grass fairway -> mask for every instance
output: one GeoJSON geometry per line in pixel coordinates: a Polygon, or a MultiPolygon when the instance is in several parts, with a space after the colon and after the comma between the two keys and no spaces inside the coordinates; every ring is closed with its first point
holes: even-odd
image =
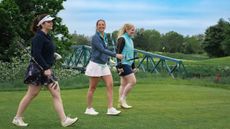
{"type": "MultiPolygon", "coordinates": [[[[71,114],[73,116],[77,115],[80,119],[77,124],[69,128],[84,129],[230,129],[230,90],[226,89],[211,87],[202,87],[197,83],[192,83],[181,81],[175,83],[176,81],[164,83],[157,83],[153,80],[150,81],[138,83],[128,98],[129,102],[134,108],[129,110],[122,110],[122,114],[119,116],[106,116],[106,96],[104,87],[98,87],[95,94],[94,102],[94,106],[100,114],[97,116],[88,116],[83,114],[86,106],[86,95],[87,89],[65,90],[62,91],[62,95],[64,103],[65,110],[67,114],[71,114]]],[[[25,121],[30,124],[26,129],[61,129],[61,127],[56,114],[53,108],[50,94],[46,91],[41,91],[39,96],[33,101],[25,113],[25,121]]],[[[8,92],[2,91],[0,94],[0,129],[17,129],[19,128],[12,125],[11,121],[16,111],[16,109],[20,100],[25,93],[25,91],[14,91],[8,92]]],[[[114,101],[117,105],[118,87],[114,87],[114,101]]]]}

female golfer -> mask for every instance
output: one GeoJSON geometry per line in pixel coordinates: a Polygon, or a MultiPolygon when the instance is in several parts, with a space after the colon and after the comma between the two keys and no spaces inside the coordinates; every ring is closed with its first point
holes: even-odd
{"type": "MultiPolygon", "coordinates": [[[[45,85],[46,85],[48,89],[52,96],[54,107],[60,119],[61,125],[64,127],[71,125],[77,121],[78,119],[77,117],[73,118],[67,117],[64,111],[63,106],[62,100],[61,98],[59,85],[56,78],[53,73],[51,67],[53,66],[54,62],[54,55],[55,47],[50,35],[48,33],[53,27],[53,21],[51,20],[55,19],[49,15],[45,14],[44,14],[37,16],[34,20],[31,27],[31,31],[35,33],[35,35],[32,40],[32,42],[31,55],[33,59],[31,60],[27,70],[24,82],[28,84],[28,88],[27,92],[21,101],[18,108],[16,115],[13,120],[12,123],[17,126],[28,126],[28,123],[25,123],[22,118],[24,112],[33,99],[38,95],[42,87],[40,86],[45,85]]],[[[46,110],[45,106],[43,110],[46,110]]]]}
{"type": "Polygon", "coordinates": [[[107,114],[110,115],[118,115],[120,112],[113,107],[113,80],[110,69],[109,68],[107,64],[110,55],[111,56],[119,58],[117,59],[122,59],[122,55],[121,54],[117,54],[108,50],[106,44],[107,46],[107,40],[106,35],[104,31],[106,27],[106,24],[104,20],[101,19],[96,22],[96,33],[92,38],[92,43],[91,41],[92,48],[92,52],[90,61],[88,65],[87,66],[85,74],[89,76],[89,80],[90,82],[88,91],[87,96],[87,107],[85,113],[85,114],[92,115],[97,115],[98,113],[93,107],[92,105],[93,101],[93,95],[96,89],[97,85],[101,78],[104,82],[105,82],[107,90],[108,103],[108,107],[107,114]]]}
{"type": "Polygon", "coordinates": [[[134,47],[132,37],[135,33],[135,29],[134,25],[130,24],[125,24],[120,30],[118,34],[117,51],[118,54],[122,54],[123,56],[123,60],[117,59],[117,69],[120,76],[120,80],[119,97],[119,106],[126,109],[131,108],[133,107],[129,105],[128,105],[126,101],[127,96],[128,94],[136,83],[136,78],[134,73],[136,72],[136,69],[134,65],[134,47]]]}

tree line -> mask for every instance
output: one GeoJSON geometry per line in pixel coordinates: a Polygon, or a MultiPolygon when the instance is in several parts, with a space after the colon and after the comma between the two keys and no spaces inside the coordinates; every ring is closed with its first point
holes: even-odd
{"type": "MultiPolygon", "coordinates": [[[[18,48],[17,41],[23,38],[25,46],[30,46],[31,39],[34,35],[29,30],[33,18],[39,14],[47,13],[55,17],[54,24],[54,30],[51,34],[57,46],[57,51],[62,54],[68,53],[70,46],[75,44],[80,45],[86,44],[89,45],[90,43],[90,38],[84,35],[74,34],[70,34],[67,27],[62,23],[62,18],[57,16],[58,12],[64,9],[63,4],[64,0],[2,0],[0,3],[0,55],[0,61],[6,62],[10,62],[12,57],[19,56],[22,49],[18,48]]],[[[154,29],[148,29],[138,28],[136,34],[134,38],[135,47],[140,49],[153,52],[155,51],[175,53],[198,54],[207,53],[211,57],[215,57],[230,56],[230,24],[229,20],[220,19],[216,25],[211,26],[206,29],[205,34],[200,34],[192,36],[183,36],[183,35],[173,31],[163,34],[158,31],[154,29]]],[[[113,32],[107,36],[112,37],[115,41],[118,30],[113,32]]]]}
{"type": "MultiPolygon", "coordinates": [[[[133,39],[134,40],[135,48],[153,52],[157,51],[160,52],[176,53],[193,54],[202,54],[206,53],[210,57],[217,57],[230,56],[230,22],[223,19],[220,19],[217,23],[216,25],[211,26],[206,29],[205,34],[201,34],[190,36],[184,36],[174,31],[171,31],[164,34],[162,34],[158,31],[154,29],[150,29],[144,30],[146,29],[140,28],[136,29],[136,34],[133,39]]],[[[75,44],[84,45],[88,45],[90,44],[89,37],[82,35],[76,34],[72,34],[72,40],[75,44]]],[[[118,32],[117,30],[113,32],[108,34],[107,33],[107,37],[112,37],[112,39],[116,41],[118,32]]],[[[109,40],[109,45],[112,45],[111,40],[109,40]]]]}

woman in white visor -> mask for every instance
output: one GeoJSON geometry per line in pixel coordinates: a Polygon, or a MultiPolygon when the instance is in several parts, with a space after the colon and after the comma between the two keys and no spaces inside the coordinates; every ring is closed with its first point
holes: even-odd
{"type": "MultiPolygon", "coordinates": [[[[47,33],[52,30],[53,26],[53,21],[51,20],[55,19],[49,15],[45,14],[41,15],[37,16],[34,20],[31,27],[31,31],[35,34],[33,38],[32,39],[31,54],[32,58],[27,69],[27,70],[24,81],[25,84],[28,84],[28,88],[27,92],[20,102],[17,112],[12,122],[14,125],[19,126],[28,126],[28,123],[25,123],[22,118],[23,114],[28,106],[31,102],[39,93],[43,85],[45,85],[49,91],[51,93],[55,110],[60,118],[61,124],[64,128],[65,127],[69,126],[75,123],[78,119],[77,117],[73,118],[67,117],[64,111],[62,100],[60,93],[60,88],[57,79],[54,75],[52,71],[52,67],[54,64],[54,56],[55,46],[50,35],[47,33]]],[[[41,110],[46,110],[46,106],[45,108],[41,110]]]]}

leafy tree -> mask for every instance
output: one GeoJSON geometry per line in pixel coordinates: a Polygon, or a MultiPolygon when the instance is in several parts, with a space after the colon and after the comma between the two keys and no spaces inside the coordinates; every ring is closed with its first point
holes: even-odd
{"type": "Polygon", "coordinates": [[[176,32],[172,31],[169,32],[162,36],[162,47],[164,47],[166,52],[174,53],[177,52],[182,52],[183,48],[182,50],[182,45],[184,41],[183,35],[180,34],[176,32]]]}
{"type": "Polygon", "coordinates": [[[157,31],[155,30],[147,30],[143,32],[144,39],[145,43],[145,50],[152,51],[159,51],[161,47],[160,42],[161,38],[161,34],[157,31]]]}
{"type": "Polygon", "coordinates": [[[202,35],[196,35],[198,36],[194,36],[190,37],[188,36],[184,38],[185,42],[183,44],[183,53],[188,54],[192,54],[196,53],[194,54],[199,54],[203,53],[203,50],[201,45],[203,41],[202,35]]]}
{"type": "Polygon", "coordinates": [[[89,38],[84,35],[78,34],[72,34],[71,37],[71,43],[72,41],[74,45],[90,45],[90,43],[89,38]]]}
{"type": "Polygon", "coordinates": [[[220,44],[222,44],[225,55],[230,56],[230,35],[228,35],[225,40],[220,44]]]}
{"type": "Polygon", "coordinates": [[[116,30],[112,32],[112,38],[115,40],[117,40],[118,36],[118,30],[116,30]]]}
{"type": "Polygon", "coordinates": [[[19,26],[15,26],[15,25],[20,24],[20,16],[19,18],[20,11],[15,1],[5,1],[7,0],[0,2],[0,17],[1,15],[0,22],[0,31],[1,29],[0,36],[0,60],[7,61],[9,61],[9,57],[14,54],[14,52],[15,46],[11,43],[14,41],[14,37],[15,37],[17,33],[16,33],[20,28],[19,26]]]}
{"type": "Polygon", "coordinates": [[[142,28],[140,29],[136,29],[136,35],[134,36],[134,40],[133,38],[135,48],[141,49],[145,50],[146,46],[145,44],[146,42],[145,41],[143,32],[146,31],[142,28]]]}
{"type": "Polygon", "coordinates": [[[19,51],[17,46],[15,48],[16,44],[17,38],[21,38],[25,40],[26,41],[26,45],[30,45],[30,40],[33,35],[29,30],[31,24],[33,19],[34,18],[39,14],[46,13],[51,15],[55,17],[54,24],[54,29],[52,33],[51,32],[52,37],[53,35],[54,41],[57,45],[58,51],[62,53],[67,49],[68,49],[71,44],[70,39],[69,41],[70,36],[68,30],[68,28],[64,25],[62,25],[62,19],[59,17],[57,17],[57,13],[64,8],[63,7],[62,3],[66,0],[3,0],[0,4],[0,17],[1,15],[0,24],[1,33],[0,38],[1,38],[0,43],[0,49],[4,51],[0,51],[0,60],[9,61],[11,57],[16,55],[15,52],[19,51]]]}
{"type": "Polygon", "coordinates": [[[224,19],[220,19],[217,24],[217,25],[212,26],[207,29],[205,33],[205,39],[203,43],[203,47],[206,52],[207,52],[210,57],[219,57],[226,56],[229,52],[229,34],[229,22],[225,21],[224,19]]]}
{"type": "MultiPolygon", "coordinates": [[[[221,42],[221,44],[225,54],[228,56],[230,56],[230,22],[228,22],[227,23],[225,30],[225,38],[223,42],[221,42]]],[[[228,20],[230,21],[230,19],[228,20]]]]}

